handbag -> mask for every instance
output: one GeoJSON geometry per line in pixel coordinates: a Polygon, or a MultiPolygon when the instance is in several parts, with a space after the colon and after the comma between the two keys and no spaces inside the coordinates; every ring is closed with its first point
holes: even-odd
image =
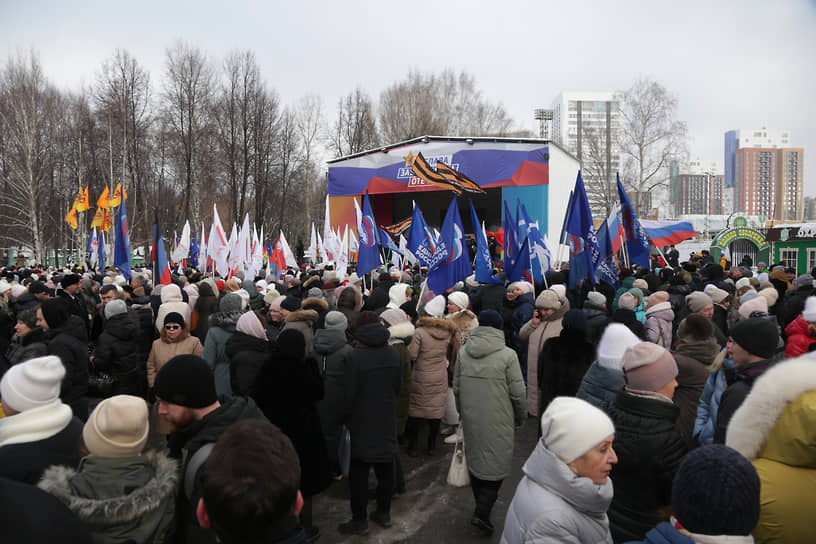
{"type": "Polygon", "coordinates": [[[464,487],[470,485],[470,479],[466,460],[464,439],[456,443],[447,477],[447,484],[457,487],[464,487]]]}
{"type": "Polygon", "coordinates": [[[446,397],[446,406],[445,413],[442,419],[443,424],[453,426],[459,424],[459,414],[456,405],[454,392],[452,387],[448,387],[446,397]]]}
{"type": "Polygon", "coordinates": [[[115,382],[115,378],[108,373],[98,370],[91,364],[89,366],[88,389],[87,393],[89,397],[102,398],[108,398],[113,395],[115,382]]]}
{"type": "Polygon", "coordinates": [[[338,447],[338,461],[341,473],[344,477],[348,477],[350,465],[350,432],[347,426],[343,425],[341,429],[338,447]]]}

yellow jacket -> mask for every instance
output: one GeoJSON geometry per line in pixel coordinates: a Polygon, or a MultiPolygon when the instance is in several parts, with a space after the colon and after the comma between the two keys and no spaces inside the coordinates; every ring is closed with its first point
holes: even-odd
{"type": "Polygon", "coordinates": [[[761,503],[759,523],[753,533],[756,544],[777,543],[816,542],[816,525],[813,521],[813,505],[816,501],[816,355],[810,354],[772,366],[758,379],[747,398],[734,415],[727,430],[726,445],[733,447],[753,462],[761,481],[761,503]]]}

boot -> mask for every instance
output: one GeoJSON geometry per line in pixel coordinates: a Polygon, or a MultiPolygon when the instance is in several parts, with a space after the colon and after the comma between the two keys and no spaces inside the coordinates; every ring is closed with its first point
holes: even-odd
{"type": "Polygon", "coordinates": [[[429,431],[427,443],[427,447],[426,454],[431,457],[434,454],[437,437],[439,434],[440,419],[430,419],[429,422],[429,431]]]}
{"type": "Polygon", "coordinates": [[[409,417],[406,423],[405,435],[406,439],[406,454],[411,457],[417,457],[417,453],[416,446],[417,448],[418,423],[417,418],[409,417]]]}

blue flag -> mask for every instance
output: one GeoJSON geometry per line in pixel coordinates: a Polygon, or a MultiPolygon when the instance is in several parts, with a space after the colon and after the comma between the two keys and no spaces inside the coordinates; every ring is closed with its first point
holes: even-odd
{"type": "Polygon", "coordinates": [[[197,233],[194,232],[192,240],[190,245],[189,262],[190,266],[194,267],[198,267],[200,249],[197,243],[197,233]]]}
{"type": "Polygon", "coordinates": [[[433,235],[425,222],[424,217],[418,205],[415,204],[407,242],[407,247],[412,253],[423,265],[428,266],[432,260],[435,249],[436,241],[433,235]]]}
{"type": "Polygon", "coordinates": [[[366,191],[363,202],[361,218],[358,227],[358,237],[359,243],[357,267],[357,274],[361,276],[369,272],[381,264],[382,260],[379,248],[379,244],[377,228],[369,200],[368,192],[366,191]]]}
{"type": "Polygon", "coordinates": [[[474,264],[475,268],[475,278],[477,282],[488,284],[500,284],[504,282],[496,277],[492,273],[493,265],[487,240],[473,205],[469,198],[470,211],[477,245],[475,260],[474,264]]]}
{"type": "Polygon", "coordinates": [[[627,251],[630,263],[638,264],[648,269],[650,268],[649,251],[649,239],[645,231],[638,220],[637,216],[622,185],[618,173],[617,180],[617,185],[621,206],[621,217],[625,234],[627,251]]]}
{"type": "Polygon", "coordinates": [[[427,287],[437,294],[441,294],[457,282],[464,279],[473,272],[468,255],[463,228],[458,210],[456,196],[454,196],[444,220],[432,262],[429,266],[427,281],[427,287]]]}
{"type": "Polygon", "coordinates": [[[129,234],[129,227],[125,204],[123,202],[119,207],[116,223],[116,235],[114,253],[114,266],[118,268],[126,280],[131,280],[131,258],[129,234]]]}
{"type": "Polygon", "coordinates": [[[579,170],[577,177],[573,194],[567,213],[569,218],[566,224],[566,230],[570,237],[570,256],[569,287],[574,287],[582,278],[588,278],[593,285],[597,283],[595,274],[600,258],[597,235],[594,227],[590,209],[582,177],[579,170]]]}
{"type": "MultiPolygon", "coordinates": [[[[526,210],[525,206],[521,204],[520,209],[520,213],[527,227],[527,235],[530,241],[531,265],[535,281],[543,282],[545,275],[551,266],[552,257],[552,253],[540,232],[537,222],[532,222],[526,210]]],[[[521,224],[521,218],[518,223],[521,224]]]]}
{"type": "Polygon", "coordinates": [[[504,239],[504,270],[508,273],[514,269],[519,250],[519,238],[517,232],[517,222],[511,213],[506,201],[504,203],[504,212],[503,227],[505,236],[504,239]]]}
{"type": "Polygon", "coordinates": [[[399,248],[393,241],[390,234],[379,226],[379,235],[381,247],[384,249],[387,249],[401,256],[404,254],[399,248]]]}
{"type": "Polygon", "coordinates": [[[602,280],[617,289],[620,285],[620,281],[617,267],[614,257],[614,252],[612,246],[612,238],[609,233],[608,223],[605,220],[601,225],[598,231],[598,240],[600,252],[600,258],[596,272],[596,276],[598,280],[602,280]]]}
{"type": "Polygon", "coordinates": [[[522,281],[527,281],[532,283],[530,253],[530,247],[529,238],[526,237],[518,253],[518,257],[512,269],[507,272],[509,282],[522,281]]]}
{"type": "Polygon", "coordinates": [[[105,236],[104,231],[100,231],[99,236],[99,268],[101,272],[104,272],[108,255],[105,240],[105,236]]]}

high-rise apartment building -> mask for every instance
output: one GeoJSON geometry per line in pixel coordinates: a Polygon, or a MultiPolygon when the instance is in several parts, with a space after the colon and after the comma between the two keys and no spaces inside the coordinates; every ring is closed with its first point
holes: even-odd
{"type": "Polygon", "coordinates": [[[552,105],[552,138],[579,159],[591,209],[595,218],[605,217],[607,205],[617,201],[616,174],[621,168],[619,147],[622,119],[623,94],[619,92],[564,92],[558,95],[552,105]]]}
{"type": "Polygon", "coordinates": [[[774,214],[774,219],[781,220],[798,221],[802,219],[804,210],[803,199],[804,186],[803,177],[803,158],[804,150],[800,148],[785,148],[778,150],[777,165],[777,183],[774,214]]]}
{"type": "Polygon", "coordinates": [[[719,215],[723,213],[723,178],[721,166],[717,161],[701,161],[697,160],[682,164],[672,161],[670,168],[670,188],[671,200],[674,205],[674,212],[675,216],[694,214],[709,215],[719,215]]]}
{"type": "Polygon", "coordinates": [[[791,143],[790,130],[770,130],[764,127],[760,129],[738,129],[725,132],[724,181],[725,187],[733,187],[736,183],[736,165],[735,161],[736,151],[742,148],[767,148],[774,149],[790,147],[791,143]]]}

